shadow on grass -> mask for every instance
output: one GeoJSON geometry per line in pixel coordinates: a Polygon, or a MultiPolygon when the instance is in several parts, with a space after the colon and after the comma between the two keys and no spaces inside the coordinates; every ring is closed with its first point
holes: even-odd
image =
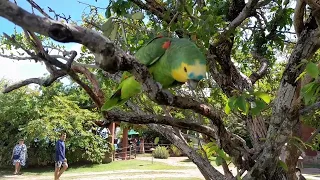
{"type": "Polygon", "coordinates": [[[192,160],[188,159],[186,159],[181,161],[179,162],[192,162],[192,160]]]}

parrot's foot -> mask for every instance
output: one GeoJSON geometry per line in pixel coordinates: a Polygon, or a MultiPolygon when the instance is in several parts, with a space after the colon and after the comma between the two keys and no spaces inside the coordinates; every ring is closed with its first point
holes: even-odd
{"type": "Polygon", "coordinates": [[[171,92],[166,89],[161,90],[163,91],[163,92],[166,96],[169,104],[171,105],[173,102],[174,98],[172,97],[174,97],[171,93],[171,92]]]}
{"type": "Polygon", "coordinates": [[[158,82],[155,83],[158,85],[159,89],[162,89],[162,85],[158,82]]]}
{"type": "Polygon", "coordinates": [[[210,113],[211,108],[208,106],[204,104],[202,104],[199,106],[203,109],[204,113],[205,115],[206,113],[206,115],[210,113]]]}

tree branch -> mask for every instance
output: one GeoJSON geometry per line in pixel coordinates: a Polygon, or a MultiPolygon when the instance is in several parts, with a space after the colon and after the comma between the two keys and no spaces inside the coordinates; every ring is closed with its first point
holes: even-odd
{"type": "Polygon", "coordinates": [[[313,133],[312,131],[312,135],[307,139],[306,143],[310,143],[319,133],[320,132],[320,128],[319,126],[316,130],[315,129],[313,133]]]}
{"type": "Polygon", "coordinates": [[[300,115],[304,115],[310,113],[310,112],[320,108],[320,102],[317,102],[313,104],[304,108],[299,111],[300,115]]]}
{"type": "MultiPolygon", "coordinates": [[[[218,180],[222,179],[225,180],[225,179],[222,174],[213,167],[208,160],[208,159],[204,158],[201,156],[197,155],[197,152],[192,148],[185,143],[179,136],[174,133],[173,129],[166,126],[159,125],[155,124],[148,124],[147,126],[151,129],[161,134],[169,140],[176,146],[180,149],[196,164],[207,180],[211,180],[214,179],[218,180]],[[203,163],[205,164],[203,167],[203,163]]],[[[127,103],[130,108],[134,111],[141,115],[147,115],[140,108],[132,103],[132,102],[128,101],[127,103]]]]}
{"type": "Polygon", "coordinates": [[[87,93],[90,97],[95,103],[99,108],[102,107],[102,106],[104,102],[100,100],[97,94],[95,94],[95,93],[87,84],[80,80],[79,76],[74,72],[72,71],[67,73],[69,74],[69,76],[83,88],[87,93]]]}
{"type": "Polygon", "coordinates": [[[33,83],[41,86],[45,86],[45,87],[49,86],[60,77],[61,77],[67,74],[65,73],[67,72],[61,70],[57,71],[48,78],[47,79],[33,78],[27,79],[14,84],[6,87],[4,88],[3,93],[8,93],[16,89],[18,89],[22,87],[33,83]]]}
{"type": "Polygon", "coordinates": [[[293,50],[285,69],[282,77],[276,99],[274,101],[267,137],[263,150],[259,157],[256,160],[255,164],[243,179],[245,180],[260,179],[264,172],[267,176],[272,176],[276,167],[268,167],[268,163],[272,161],[277,161],[282,147],[292,133],[292,128],[296,125],[299,120],[299,110],[300,106],[295,103],[294,99],[298,84],[295,79],[301,74],[305,67],[304,65],[297,68],[303,59],[309,59],[319,49],[319,34],[318,27],[312,22],[313,17],[309,17],[310,23],[301,33],[296,45],[293,50]],[[269,170],[265,171],[266,167],[269,170]]]}
{"type": "MultiPolygon", "coordinates": [[[[173,22],[175,22],[176,23],[178,19],[174,17],[178,13],[174,11],[172,11],[168,12],[168,10],[153,0],[146,0],[146,3],[144,3],[140,0],[129,0],[138,6],[142,9],[148,11],[156,16],[161,20],[169,24],[173,22]],[[171,14],[167,17],[164,15],[167,13],[171,14]]],[[[176,34],[181,38],[183,37],[183,31],[179,30],[176,30],[176,34]]]]}
{"type": "Polygon", "coordinates": [[[107,112],[107,121],[117,121],[126,122],[134,124],[156,124],[169,125],[173,127],[179,127],[177,128],[187,129],[202,133],[215,139],[215,133],[213,128],[193,122],[190,120],[182,119],[178,119],[166,116],[152,115],[139,115],[135,113],[123,112],[125,111],[117,110],[112,110],[107,112]]]}
{"type": "Polygon", "coordinates": [[[99,83],[95,75],[89,71],[86,67],[82,66],[73,65],[72,68],[75,72],[78,72],[83,74],[91,83],[93,87],[94,94],[96,95],[99,100],[99,107],[101,107],[103,105],[104,101],[104,93],[101,89],[99,85],[99,83]]]}
{"type": "Polygon", "coordinates": [[[50,19],[52,19],[39,5],[32,0],[27,0],[27,2],[29,2],[33,8],[37,9],[41,14],[50,19]]]}
{"type": "Polygon", "coordinates": [[[183,152],[194,162],[205,177],[206,180],[225,180],[225,177],[217,170],[211,165],[209,161],[201,156],[199,156],[197,152],[186,144],[179,137],[173,133],[172,132],[172,128],[168,128],[158,125],[149,124],[148,127],[160,133],[169,140],[176,146],[182,149],[183,152]]]}
{"type": "Polygon", "coordinates": [[[231,35],[236,28],[248,17],[250,16],[253,11],[253,9],[254,11],[258,2],[258,0],[249,0],[238,16],[234,19],[232,21],[227,27],[225,31],[222,33],[214,44],[214,46],[216,46],[222,42],[231,35]]]}
{"type": "Polygon", "coordinates": [[[261,79],[264,75],[266,75],[268,69],[268,65],[269,63],[268,59],[267,59],[256,52],[252,52],[252,55],[254,58],[259,60],[261,65],[258,71],[252,73],[249,78],[250,78],[252,84],[254,84],[257,80],[261,79]]]}

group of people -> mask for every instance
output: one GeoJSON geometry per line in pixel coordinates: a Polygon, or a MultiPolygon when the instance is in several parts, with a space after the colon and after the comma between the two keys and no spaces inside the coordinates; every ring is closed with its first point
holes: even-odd
{"type": "MultiPolygon", "coordinates": [[[[65,151],[65,147],[66,133],[64,132],[60,134],[60,139],[56,142],[55,151],[55,165],[54,180],[59,180],[59,179],[62,174],[68,167],[67,158],[66,160],[65,151]]],[[[14,173],[12,174],[17,175],[21,174],[20,172],[21,166],[25,166],[26,164],[27,152],[27,148],[25,144],[24,143],[24,139],[20,139],[19,142],[13,149],[12,157],[11,158],[15,167],[14,173]]]]}

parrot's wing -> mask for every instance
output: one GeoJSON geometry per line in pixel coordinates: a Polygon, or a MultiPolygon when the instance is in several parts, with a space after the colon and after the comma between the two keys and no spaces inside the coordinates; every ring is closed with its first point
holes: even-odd
{"type": "Polygon", "coordinates": [[[123,77],[123,79],[120,84],[119,84],[115,93],[108,99],[105,102],[101,109],[102,110],[109,110],[113,108],[115,106],[119,106],[123,104],[132,97],[139,93],[141,91],[141,87],[140,83],[135,80],[134,76],[126,77],[127,74],[124,73],[122,79],[123,77]]]}
{"type": "Polygon", "coordinates": [[[126,79],[125,84],[124,83],[121,89],[121,99],[128,99],[138,94],[141,90],[141,84],[137,81],[136,81],[134,76],[129,77],[131,78],[126,79]]]}
{"type": "Polygon", "coordinates": [[[138,60],[140,62],[148,67],[155,63],[165,54],[166,50],[170,47],[171,39],[167,37],[155,37],[147,43],[136,52],[135,56],[138,60]]]}

